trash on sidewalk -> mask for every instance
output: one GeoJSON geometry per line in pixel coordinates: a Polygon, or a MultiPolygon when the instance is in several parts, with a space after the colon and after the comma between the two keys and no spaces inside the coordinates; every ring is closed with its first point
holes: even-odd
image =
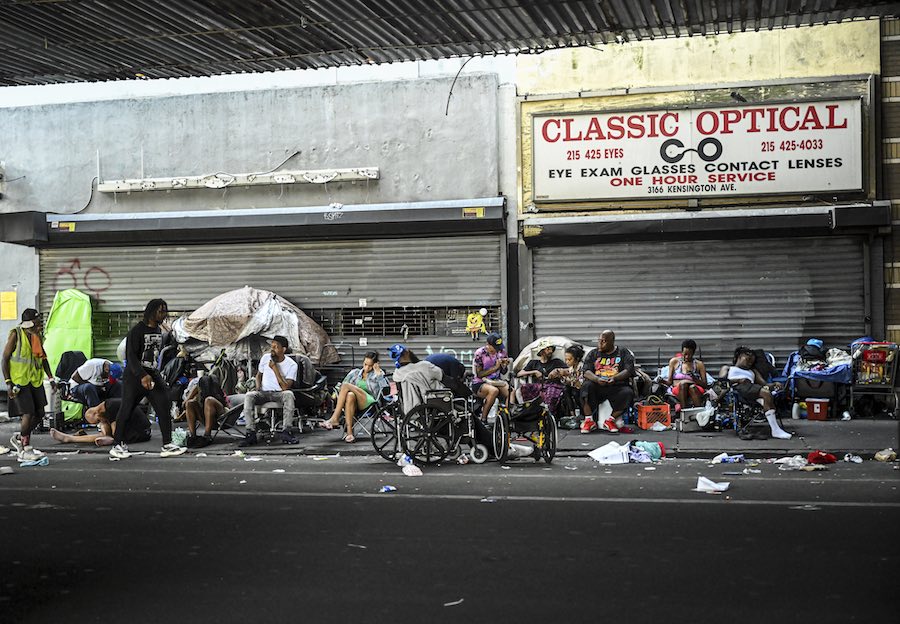
{"type": "Polygon", "coordinates": [[[232,455],[233,457],[237,457],[242,458],[245,456],[244,452],[240,450],[235,450],[232,455]]]}
{"type": "Polygon", "coordinates": [[[809,464],[798,469],[800,470],[809,472],[816,471],[821,471],[828,470],[827,466],[822,464],[809,464]]]}
{"type": "Polygon", "coordinates": [[[816,450],[807,454],[807,462],[810,464],[829,464],[836,463],[837,459],[835,455],[820,450],[816,450]]]}
{"type": "Polygon", "coordinates": [[[481,498],[480,502],[485,503],[493,503],[497,502],[497,499],[492,497],[486,497],[482,499],[481,498]]]}
{"type": "Polygon", "coordinates": [[[208,457],[208,454],[203,452],[195,454],[197,455],[194,456],[198,458],[208,457]]]}
{"type": "Polygon", "coordinates": [[[11,467],[7,466],[2,466],[4,467],[0,467],[0,475],[9,474],[14,474],[14,470],[11,467]]]}
{"type": "Polygon", "coordinates": [[[799,470],[807,465],[808,463],[807,459],[800,455],[796,455],[791,457],[783,457],[775,460],[772,462],[779,465],[779,470],[799,470]]]}
{"type": "Polygon", "coordinates": [[[413,465],[414,463],[411,457],[407,454],[403,454],[397,461],[396,466],[401,467],[409,465],[413,465]]]}
{"type": "Polygon", "coordinates": [[[761,474],[762,471],[758,469],[749,468],[745,468],[742,472],[744,473],[742,474],[761,474]]]}
{"type": "Polygon", "coordinates": [[[40,458],[40,459],[25,461],[24,462],[20,461],[19,466],[22,467],[32,467],[45,466],[49,465],[49,459],[46,455],[40,458]]]}
{"type": "Polygon", "coordinates": [[[653,461],[658,460],[666,456],[666,451],[664,445],[659,442],[635,441],[632,445],[648,454],[653,461]]]}
{"type": "Polygon", "coordinates": [[[188,438],[188,431],[180,427],[171,433],[172,443],[178,446],[182,447],[186,446],[187,436],[188,438]]]}
{"type": "Polygon", "coordinates": [[[711,463],[715,464],[720,463],[743,463],[745,459],[743,454],[729,455],[724,452],[712,458],[711,463]]]}
{"type": "Polygon", "coordinates": [[[671,427],[666,426],[660,422],[654,422],[649,429],[650,431],[657,432],[663,432],[669,430],[671,427]]]}
{"type": "Polygon", "coordinates": [[[9,412],[0,412],[0,423],[10,422],[10,417],[8,413],[9,412]]]}
{"type": "Polygon", "coordinates": [[[564,469],[569,470],[575,470],[579,469],[575,466],[571,466],[568,465],[564,466],[564,469]]]}
{"type": "Polygon", "coordinates": [[[283,469],[273,469],[272,472],[275,473],[284,473],[287,472],[283,469]]]}
{"type": "Polygon", "coordinates": [[[613,441],[606,444],[591,451],[588,455],[597,462],[604,465],[625,464],[629,463],[629,445],[620,445],[613,441]]]}
{"type": "Polygon", "coordinates": [[[843,460],[845,462],[852,463],[856,463],[858,464],[863,463],[863,459],[860,456],[851,454],[852,453],[848,453],[844,455],[843,460]]]}
{"type": "Polygon", "coordinates": [[[414,477],[423,476],[422,470],[417,466],[413,464],[409,464],[403,466],[402,470],[403,474],[407,476],[414,477]]]}
{"type": "Polygon", "coordinates": [[[648,453],[633,446],[629,446],[629,463],[651,463],[652,459],[648,453]]]}
{"type": "Polygon", "coordinates": [[[887,448],[875,453],[874,458],[876,461],[885,462],[890,462],[896,460],[896,452],[891,448],[887,448]]]}
{"type": "Polygon", "coordinates": [[[11,449],[7,447],[0,445],[0,455],[3,455],[9,453],[11,449]]]}
{"type": "Polygon", "coordinates": [[[76,455],[80,453],[80,450],[74,450],[72,451],[58,451],[54,453],[55,455],[60,456],[72,455],[76,455]]]}
{"type": "Polygon", "coordinates": [[[697,485],[694,491],[713,494],[719,494],[728,490],[730,486],[730,482],[715,482],[705,477],[698,477],[697,485]]]}
{"type": "Polygon", "coordinates": [[[397,488],[393,486],[389,485],[384,485],[379,491],[382,493],[386,493],[393,492],[397,491],[397,488]]]}
{"type": "Polygon", "coordinates": [[[244,456],[243,459],[247,462],[257,462],[262,461],[262,457],[256,456],[244,456]]]}
{"type": "Polygon", "coordinates": [[[331,459],[340,457],[340,452],[332,455],[312,455],[311,458],[315,461],[325,461],[331,459]]]}
{"type": "Polygon", "coordinates": [[[367,549],[367,547],[366,546],[352,543],[348,543],[347,546],[349,547],[361,549],[367,549]]]}
{"type": "Polygon", "coordinates": [[[465,600],[462,598],[460,599],[452,602],[444,603],[444,607],[456,606],[461,604],[465,600]]]}

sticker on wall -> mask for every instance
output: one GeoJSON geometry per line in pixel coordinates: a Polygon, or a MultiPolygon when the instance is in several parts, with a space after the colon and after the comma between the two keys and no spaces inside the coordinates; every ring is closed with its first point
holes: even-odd
{"type": "Polygon", "coordinates": [[[0,293],[0,320],[17,320],[17,291],[4,291],[0,293]]]}
{"type": "Polygon", "coordinates": [[[362,308],[363,308],[367,307],[367,299],[363,298],[360,298],[359,301],[359,307],[362,308]]]}
{"type": "Polygon", "coordinates": [[[368,339],[365,337],[360,337],[359,340],[359,345],[360,347],[364,347],[368,346],[368,339]]]}

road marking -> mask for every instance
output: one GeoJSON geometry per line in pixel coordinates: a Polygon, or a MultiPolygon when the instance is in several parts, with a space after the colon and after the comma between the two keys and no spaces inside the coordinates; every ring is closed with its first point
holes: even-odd
{"type": "MultiPolygon", "coordinates": [[[[395,492],[388,494],[365,492],[274,492],[219,490],[119,489],[69,488],[41,489],[17,488],[2,488],[6,491],[46,495],[59,493],[70,494],[119,494],[180,496],[217,496],[230,495],[244,497],[317,498],[357,498],[472,501],[479,502],[484,499],[484,494],[418,494],[395,492]]],[[[719,496],[713,497],[709,496],[690,498],[639,498],[617,497],[582,497],[510,495],[499,495],[493,494],[489,497],[495,502],[555,502],[559,503],[650,504],[715,504],[720,505],[800,507],[804,506],[850,508],[879,508],[900,509],[900,502],[873,502],[786,500],[740,500],[719,496]]]]}

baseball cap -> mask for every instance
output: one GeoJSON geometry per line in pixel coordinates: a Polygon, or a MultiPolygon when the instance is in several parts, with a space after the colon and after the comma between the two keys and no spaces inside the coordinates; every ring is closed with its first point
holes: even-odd
{"type": "Polygon", "coordinates": [[[388,348],[388,352],[390,356],[393,360],[397,360],[407,349],[403,344],[397,343],[388,348]]]}
{"type": "Polygon", "coordinates": [[[503,343],[502,337],[497,333],[491,333],[487,335],[486,339],[486,343],[496,348],[502,345],[503,343]]]}
{"type": "Polygon", "coordinates": [[[553,341],[547,338],[542,338],[538,343],[535,349],[538,354],[545,349],[550,347],[555,348],[556,346],[553,341]]]}
{"type": "Polygon", "coordinates": [[[21,328],[33,328],[35,324],[35,320],[40,320],[40,316],[37,310],[30,308],[24,310],[21,316],[21,328]]]}

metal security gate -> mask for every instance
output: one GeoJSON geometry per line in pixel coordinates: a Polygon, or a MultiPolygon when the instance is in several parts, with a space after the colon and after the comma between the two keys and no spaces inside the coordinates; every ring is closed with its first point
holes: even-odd
{"type": "Polygon", "coordinates": [[[474,344],[465,334],[466,314],[485,306],[489,310],[488,325],[499,330],[504,260],[501,235],[393,239],[111,248],[42,249],[40,260],[41,307],[49,311],[55,291],[76,286],[97,300],[95,330],[98,352],[109,355],[150,298],[163,297],[172,311],[189,312],[223,292],[249,285],[275,292],[300,307],[321,324],[344,355],[358,359],[363,351],[374,348],[386,357],[385,347],[402,340],[419,352],[451,350],[470,362],[474,344]]]}
{"type": "Polygon", "coordinates": [[[781,367],[787,355],[798,348],[801,340],[816,336],[830,345],[845,345],[865,331],[865,290],[864,249],[861,241],[850,237],[686,242],[648,242],[570,247],[545,247],[533,249],[533,304],[536,335],[564,335],[593,347],[600,331],[609,328],[616,332],[617,342],[634,350],[640,364],[649,370],[678,352],[682,339],[693,338],[698,342],[705,363],[716,366],[730,362],[732,351],[741,344],[774,352],[781,367]]]}

